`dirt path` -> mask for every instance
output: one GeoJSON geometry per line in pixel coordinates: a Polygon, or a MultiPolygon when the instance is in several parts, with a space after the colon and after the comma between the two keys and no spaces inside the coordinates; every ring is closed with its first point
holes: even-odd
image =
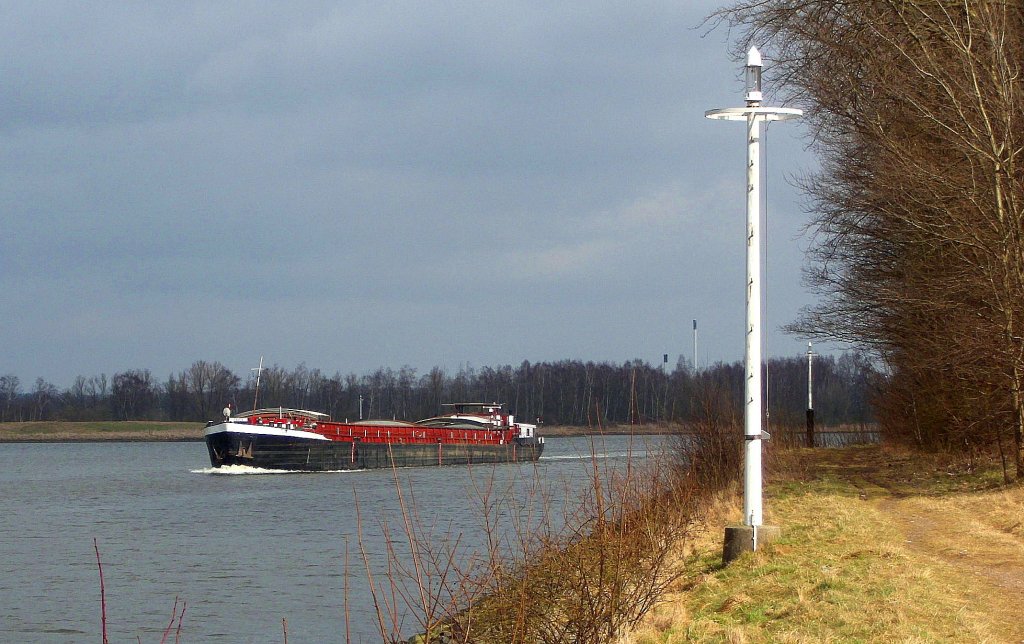
{"type": "Polygon", "coordinates": [[[984,617],[1003,642],[1024,642],[1024,549],[1024,529],[1020,523],[1024,512],[1024,489],[1018,487],[949,495],[914,494],[905,480],[872,466],[860,467],[855,465],[847,470],[860,490],[862,499],[871,503],[888,517],[894,527],[903,535],[909,557],[937,571],[950,581],[950,593],[962,599],[966,610],[984,617]]]}
{"type": "MultiPolygon", "coordinates": [[[[1024,561],[1020,542],[1012,536],[988,526],[980,525],[966,512],[951,512],[939,517],[924,511],[920,503],[913,499],[890,498],[880,500],[878,505],[892,520],[905,536],[908,547],[915,552],[944,563],[962,572],[968,573],[980,583],[989,587],[996,592],[1015,592],[1024,598],[1024,561]]],[[[1020,614],[1024,621],[1024,609],[1020,614]]]]}

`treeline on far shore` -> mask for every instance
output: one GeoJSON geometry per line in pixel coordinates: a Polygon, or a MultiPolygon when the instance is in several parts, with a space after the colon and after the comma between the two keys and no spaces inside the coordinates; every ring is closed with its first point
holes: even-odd
{"type": "MultiPolygon", "coordinates": [[[[556,425],[584,426],[693,421],[714,414],[741,414],[745,373],[741,363],[720,363],[698,370],[681,357],[673,370],[638,360],[617,363],[570,360],[474,368],[465,366],[452,373],[436,367],[422,374],[407,366],[400,369],[380,368],[370,374],[328,374],[301,364],[291,370],[277,365],[262,370],[257,391],[255,374],[243,379],[220,363],[198,360],[188,368],[160,382],[145,368],[108,375],[80,376],[64,391],[40,378],[26,388],[16,375],[0,375],[0,422],[55,420],[72,421],[156,420],[201,422],[218,417],[229,402],[236,411],[262,407],[300,408],[327,413],[336,419],[387,418],[414,420],[441,413],[444,402],[501,402],[521,420],[556,425]]],[[[816,422],[827,425],[873,423],[869,402],[878,377],[870,361],[857,352],[839,356],[816,356],[813,371],[816,422]]],[[[802,424],[807,408],[807,356],[771,359],[764,367],[769,411],[773,423],[802,424]]]]}

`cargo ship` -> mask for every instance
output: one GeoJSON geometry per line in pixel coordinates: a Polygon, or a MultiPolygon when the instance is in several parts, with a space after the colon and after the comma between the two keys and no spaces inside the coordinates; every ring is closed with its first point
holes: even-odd
{"type": "Polygon", "coordinates": [[[543,452],[544,439],[536,434],[537,425],[518,422],[497,403],[453,403],[448,413],[415,422],[392,420],[371,420],[337,423],[324,413],[286,408],[261,409],[235,414],[226,407],[223,420],[208,422],[205,438],[212,466],[241,465],[264,469],[310,471],[356,470],[392,467],[431,466],[526,462],[538,460],[543,452]]]}

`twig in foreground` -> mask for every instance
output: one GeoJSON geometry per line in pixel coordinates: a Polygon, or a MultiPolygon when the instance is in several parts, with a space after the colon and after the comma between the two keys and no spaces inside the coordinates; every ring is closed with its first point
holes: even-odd
{"type": "Polygon", "coordinates": [[[105,590],[103,572],[98,546],[97,540],[94,536],[94,547],[99,573],[101,597],[101,617],[102,639],[103,644],[109,644],[107,633],[105,597],[105,590]]]}

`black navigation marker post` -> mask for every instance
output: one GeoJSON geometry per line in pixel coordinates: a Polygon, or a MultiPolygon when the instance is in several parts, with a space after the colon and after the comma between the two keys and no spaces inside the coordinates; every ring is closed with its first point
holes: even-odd
{"type": "Polygon", "coordinates": [[[807,357],[808,377],[807,384],[808,398],[806,416],[806,446],[810,448],[815,447],[815,424],[813,404],[813,388],[812,365],[813,356],[816,355],[812,351],[812,343],[808,343],[807,357]]]}

